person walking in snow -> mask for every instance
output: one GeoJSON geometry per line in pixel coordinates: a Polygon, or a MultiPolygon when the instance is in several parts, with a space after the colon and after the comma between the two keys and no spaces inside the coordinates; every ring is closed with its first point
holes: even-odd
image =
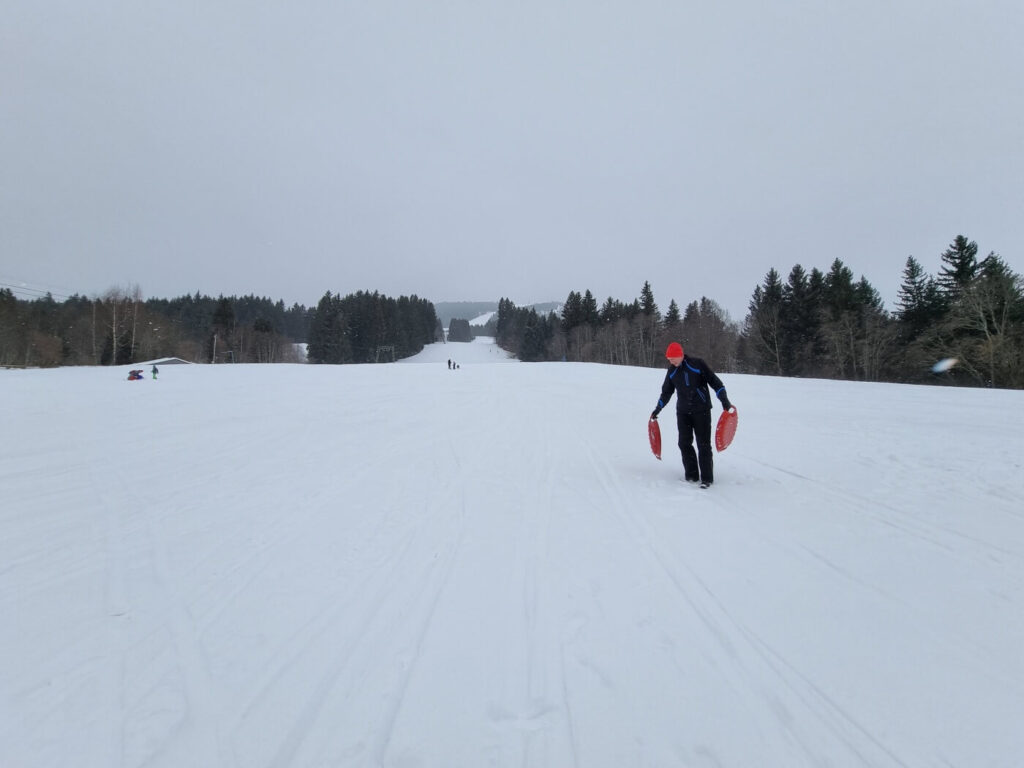
{"type": "Polygon", "coordinates": [[[154,364],[151,371],[153,380],[157,379],[158,369],[156,365],[154,364]]]}
{"type": "Polygon", "coordinates": [[[724,409],[729,411],[733,408],[722,382],[706,362],[699,358],[686,355],[680,343],[672,342],[667,346],[666,355],[669,363],[658,402],[650,418],[656,420],[661,410],[667,405],[673,394],[677,394],[677,406],[678,444],[681,452],[685,478],[688,482],[699,482],[702,488],[708,488],[713,482],[713,456],[711,442],[711,406],[709,386],[713,388],[724,409]],[[696,453],[693,445],[695,436],[697,445],[696,453]]]}

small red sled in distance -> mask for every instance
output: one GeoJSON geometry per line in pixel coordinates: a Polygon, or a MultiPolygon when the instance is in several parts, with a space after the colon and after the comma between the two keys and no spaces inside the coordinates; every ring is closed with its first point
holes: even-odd
{"type": "Polygon", "coordinates": [[[648,423],[648,433],[651,450],[657,459],[661,461],[661,436],[660,427],[656,419],[650,419],[648,423]]]}
{"type": "Polygon", "coordinates": [[[738,422],[738,415],[734,406],[731,410],[723,411],[718,421],[715,434],[715,440],[716,450],[720,452],[725,450],[731,443],[735,435],[738,422]]]}

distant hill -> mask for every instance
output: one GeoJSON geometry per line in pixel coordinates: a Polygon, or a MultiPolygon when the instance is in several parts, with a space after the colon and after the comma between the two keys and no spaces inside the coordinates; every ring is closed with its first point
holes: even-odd
{"type": "Polygon", "coordinates": [[[563,303],[555,301],[557,302],[545,302],[525,306],[534,308],[538,314],[547,314],[551,312],[560,313],[563,303]]]}
{"type": "MultiPolygon", "coordinates": [[[[471,321],[490,312],[496,312],[498,308],[498,302],[468,302],[434,302],[435,312],[442,325],[446,330],[451,319],[463,319],[471,321]]],[[[534,307],[538,313],[543,314],[558,310],[562,302],[545,302],[532,305],[524,305],[534,307]]]]}
{"type": "Polygon", "coordinates": [[[468,302],[434,302],[435,312],[442,325],[446,330],[451,319],[458,319],[471,320],[486,313],[497,311],[498,301],[484,302],[468,302]]]}

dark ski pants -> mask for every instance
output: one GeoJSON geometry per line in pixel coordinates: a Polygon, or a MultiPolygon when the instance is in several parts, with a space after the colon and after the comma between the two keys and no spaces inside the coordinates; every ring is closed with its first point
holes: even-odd
{"type": "Polygon", "coordinates": [[[685,476],[688,481],[713,482],[713,456],[711,442],[711,410],[688,413],[677,411],[677,421],[679,438],[678,443],[682,456],[685,476]],[[696,437],[697,451],[694,450],[694,437],[696,437]]]}

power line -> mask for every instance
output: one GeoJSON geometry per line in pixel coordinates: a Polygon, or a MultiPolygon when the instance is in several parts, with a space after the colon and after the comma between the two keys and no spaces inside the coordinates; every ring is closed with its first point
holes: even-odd
{"type": "Polygon", "coordinates": [[[52,298],[67,299],[72,297],[63,294],[55,293],[50,290],[44,290],[30,287],[23,284],[17,285],[0,281],[0,287],[7,288],[12,292],[17,294],[21,294],[31,298],[42,298],[49,294],[52,298]]]}

